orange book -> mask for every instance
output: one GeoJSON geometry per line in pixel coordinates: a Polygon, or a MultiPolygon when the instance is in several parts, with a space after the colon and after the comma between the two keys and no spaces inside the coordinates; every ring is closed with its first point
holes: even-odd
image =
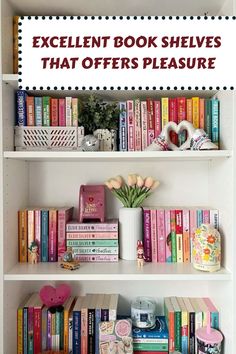
{"type": "Polygon", "coordinates": [[[13,19],[13,73],[16,74],[18,73],[18,24],[19,16],[14,16],[13,19]]]}
{"type": "Polygon", "coordinates": [[[199,97],[193,97],[192,99],[192,103],[193,119],[193,123],[192,121],[194,128],[198,129],[200,125],[199,120],[199,97]]]}
{"type": "Polygon", "coordinates": [[[172,353],[175,349],[175,318],[174,320],[175,312],[173,306],[171,302],[170,298],[165,298],[164,301],[164,309],[165,315],[167,322],[169,333],[169,352],[172,353]]]}
{"type": "Polygon", "coordinates": [[[64,305],[64,354],[68,354],[69,352],[69,316],[73,308],[75,302],[75,298],[74,296],[70,296],[67,300],[64,305]]]}
{"type": "Polygon", "coordinates": [[[59,126],[58,117],[58,99],[56,98],[51,98],[50,113],[50,125],[53,126],[59,126]]]}
{"type": "Polygon", "coordinates": [[[31,96],[27,96],[26,99],[26,104],[27,120],[27,126],[35,126],[35,120],[34,103],[34,97],[31,96]]]}
{"type": "Polygon", "coordinates": [[[205,119],[205,100],[204,98],[200,98],[199,101],[199,125],[200,129],[204,129],[205,125],[204,123],[205,119]]]}
{"type": "Polygon", "coordinates": [[[19,262],[27,262],[27,241],[28,225],[27,210],[21,210],[19,211],[18,212],[18,242],[19,240],[18,247],[18,258],[19,262]]]}
{"type": "Polygon", "coordinates": [[[191,124],[193,119],[192,114],[192,99],[190,98],[189,100],[189,97],[186,101],[186,116],[187,122],[188,120],[191,124]]]}

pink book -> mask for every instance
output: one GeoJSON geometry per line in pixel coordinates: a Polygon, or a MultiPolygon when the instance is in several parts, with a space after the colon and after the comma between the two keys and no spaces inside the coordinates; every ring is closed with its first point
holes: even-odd
{"type": "Polygon", "coordinates": [[[211,314],[211,327],[217,329],[219,329],[219,312],[217,308],[215,307],[210,298],[203,298],[203,300],[206,304],[211,314]]]}
{"type": "Polygon", "coordinates": [[[118,262],[118,255],[75,255],[75,259],[77,259],[81,262],[118,262]]]}
{"type": "Polygon", "coordinates": [[[49,311],[47,311],[47,349],[50,350],[52,349],[52,340],[51,331],[52,317],[52,313],[49,311]]]}
{"type": "Polygon", "coordinates": [[[203,210],[203,223],[205,224],[209,224],[210,222],[210,211],[208,210],[203,210]]]}
{"type": "Polygon", "coordinates": [[[153,101],[154,119],[154,132],[155,138],[159,136],[161,133],[162,128],[161,121],[161,104],[159,100],[155,100],[153,101]]]}
{"type": "Polygon", "coordinates": [[[176,210],[176,244],[177,262],[183,263],[183,225],[182,214],[182,210],[176,210]]]}
{"type": "MultiPolygon", "coordinates": [[[[31,244],[34,240],[35,239],[34,236],[34,210],[28,210],[28,248],[30,248],[31,244]]],[[[29,249],[28,252],[28,261],[31,257],[31,255],[29,249]]]]}
{"type": "Polygon", "coordinates": [[[166,248],[165,246],[166,253],[165,258],[167,263],[171,263],[172,262],[171,251],[171,231],[170,214],[170,210],[165,210],[165,240],[166,248]]]}
{"type": "Polygon", "coordinates": [[[141,122],[140,105],[140,100],[138,99],[137,98],[134,102],[134,107],[135,125],[135,151],[141,151],[141,122]]]}
{"type": "Polygon", "coordinates": [[[40,262],[41,260],[41,210],[35,210],[34,213],[34,220],[35,236],[35,240],[38,246],[39,260],[40,262]]]}
{"type": "MultiPolygon", "coordinates": [[[[176,122],[174,123],[178,124],[177,107],[177,99],[175,98],[169,98],[169,121],[176,122]]],[[[170,133],[171,141],[176,145],[178,145],[178,136],[175,132],[171,131],[170,133]]]]}
{"type": "Polygon", "coordinates": [[[183,261],[187,263],[191,262],[190,261],[190,229],[189,210],[184,209],[183,212],[183,261]]]}
{"type": "Polygon", "coordinates": [[[134,103],[132,100],[128,100],[127,103],[127,108],[128,126],[128,151],[135,151],[135,124],[134,107],[134,103]]]}
{"type": "Polygon", "coordinates": [[[58,99],[56,98],[51,98],[50,113],[50,122],[51,126],[58,126],[58,99]]]}
{"type": "Polygon", "coordinates": [[[200,98],[199,101],[199,127],[200,129],[204,129],[205,127],[205,100],[204,98],[200,98]]]}
{"type": "Polygon", "coordinates": [[[151,213],[150,209],[146,208],[143,208],[144,218],[144,257],[146,262],[151,262],[152,260],[152,256],[151,237],[151,213]]]}
{"type": "Polygon", "coordinates": [[[59,101],[58,111],[59,119],[59,126],[66,126],[66,122],[65,105],[65,98],[60,98],[59,101]]]}
{"type": "Polygon", "coordinates": [[[157,225],[157,249],[158,257],[157,255],[158,262],[164,263],[166,260],[166,254],[165,247],[166,249],[165,240],[165,214],[163,209],[161,209],[156,211],[157,225]]]}
{"type": "Polygon", "coordinates": [[[149,98],[147,100],[147,125],[148,131],[147,140],[148,146],[151,144],[155,137],[155,128],[154,115],[153,100],[149,98]]]}
{"type": "Polygon", "coordinates": [[[42,344],[41,331],[41,319],[42,303],[38,294],[36,302],[34,304],[34,354],[40,354],[42,351],[41,342],[42,344]]]}
{"type": "Polygon", "coordinates": [[[191,211],[190,209],[190,258],[192,262],[192,255],[193,243],[193,239],[195,232],[195,231],[197,227],[197,214],[196,209],[192,209],[191,211]]]}
{"type": "Polygon", "coordinates": [[[158,262],[157,253],[158,255],[157,246],[157,225],[156,210],[152,210],[151,208],[151,240],[152,258],[152,262],[158,262]]]}
{"type": "Polygon", "coordinates": [[[58,260],[62,260],[61,259],[66,250],[66,225],[68,221],[72,219],[73,213],[73,207],[69,208],[62,208],[58,210],[58,260]]]}
{"type": "Polygon", "coordinates": [[[142,146],[142,150],[146,150],[144,149],[148,146],[147,141],[147,102],[145,101],[141,101],[141,126],[142,146]]]}
{"type": "Polygon", "coordinates": [[[49,262],[57,262],[57,235],[57,210],[55,209],[50,209],[49,212],[49,254],[49,262]]]}
{"type": "Polygon", "coordinates": [[[35,120],[34,103],[34,97],[30,96],[27,96],[26,99],[26,103],[27,119],[27,126],[35,126],[35,120]]]}
{"type": "Polygon", "coordinates": [[[66,239],[68,240],[93,239],[118,239],[118,232],[93,232],[95,233],[87,232],[75,232],[73,233],[70,232],[66,233],[66,239]]]}

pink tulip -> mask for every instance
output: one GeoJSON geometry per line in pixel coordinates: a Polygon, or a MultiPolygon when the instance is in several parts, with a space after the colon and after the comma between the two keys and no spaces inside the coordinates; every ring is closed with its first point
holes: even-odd
{"type": "Polygon", "coordinates": [[[143,178],[139,175],[137,177],[137,186],[141,188],[143,187],[144,183],[144,182],[143,178]]]}
{"type": "Polygon", "coordinates": [[[150,177],[146,177],[144,185],[145,187],[150,189],[153,185],[154,183],[154,179],[153,178],[149,176],[150,177]]]}
{"type": "Polygon", "coordinates": [[[121,187],[121,183],[119,182],[115,179],[111,179],[110,182],[113,188],[116,189],[120,189],[121,187]]]}
{"type": "Polygon", "coordinates": [[[112,184],[111,184],[110,180],[109,180],[105,182],[105,184],[108,188],[110,190],[114,189],[113,188],[112,184]]]}
{"type": "Polygon", "coordinates": [[[118,181],[122,186],[123,184],[123,180],[122,176],[119,175],[114,178],[114,179],[118,181]]]}
{"type": "Polygon", "coordinates": [[[136,183],[136,178],[137,180],[136,175],[132,174],[131,174],[129,175],[128,176],[128,185],[131,187],[135,185],[136,183]]]}
{"type": "Polygon", "coordinates": [[[156,180],[153,184],[151,188],[153,190],[157,188],[160,184],[160,182],[156,180]]]}

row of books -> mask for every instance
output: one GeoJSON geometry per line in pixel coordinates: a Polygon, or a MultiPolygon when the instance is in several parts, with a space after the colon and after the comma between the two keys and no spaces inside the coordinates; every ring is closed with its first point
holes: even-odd
{"type": "Polygon", "coordinates": [[[76,221],[71,221],[67,223],[66,228],[66,246],[72,248],[74,256],[82,262],[117,262],[118,260],[119,249],[118,240],[118,219],[111,219],[101,223],[79,223],[76,221]]]}
{"type": "Polygon", "coordinates": [[[18,211],[18,238],[19,262],[30,262],[32,256],[32,252],[36,252],[37,262],[56,262],[61,259],[66,250],[66,223],[73,218],[73,207],[66,207],[64,208],[58,208],[28,209],[30,208],[24,209],[18,211]],[[36,251],[34,246],[38,246],[36,251]]]}
{"type": "Polygon", "coordinates": [[[56,351],[63,350],[64,354],[74,353],[75,354],[79,353],[84,354],[99,354],[99,323],[102,321],[115,321],[117,317],[118,294],[88,294],[84,296],[77,296],[79,297],[70,296],[63,306],[63,310],[49,308],[43,305],[37,292],[33,293],[26,298],[18,308],[17,313],[17,354],[39,354],[47,350],[52,350],[56,351]]]}
{"type": "Polygon", "coordinates": [[[196,342],[195,331],[199,328],[207,325],[207,316],[210,311],[211,327],[219,330],[219,313],[212,301],[208,298],[191,298],[169,297],[164,299],[164,308],[166,320],[169,331],[169,352],[171,353],[175,351],[175,350],[184,354],[193,354],[197,353],[196,348],[196,342]]]}
{"type": "Polygon", "coordinates": [[[37,97],[29,96],[26,91],[22,90],[16,90],[16,111],[17,115],[16,120],[16,125],[21,126],[43,126],[47,127],[51,126],[58,127],[58,126],[65,127],[78,127],[79,113],[81,109],[80,100],[76,97],[54,98],[47,96],[37,97]]]}
{"type": "Polygon", "coordinates": [[[143,228],[144,232],[143,236],[144,252],[145,260],[148,262],[184,262],[191,263],[192,245],[192,236],[194,235],[195,229],[203,223],[207,224],[211,224],[217,229],[219,229],[219,211],[214,209],[162,209],[149,207],[151,208],[143,208],[143,228]]]}
{"type": "MultiPolygon", "coordinates": [[[[149,98],[143,102],[139,99],[129,100],[119,103],[120,110],[119,133],[119,139],[120,143],[119,148],[120,151],[141,151],[151,144],[154,139],[159,136],[163,128],[168,122],[172,121],[178,124],[184,120],[191,122],[195,128],[200,128],[205,130],[211,140],[217,145],[219,145],[219,101],[217,98],[207,99],[196,97],[189,98],[183,97],[171,98],[167,97],[163,97],[159,100],[153,100],[149,98]]],[[[173,131],[171,137],[173,143],[178,146],[182,145],[186,138],[185,131],[177,136],[173,131]]]]}

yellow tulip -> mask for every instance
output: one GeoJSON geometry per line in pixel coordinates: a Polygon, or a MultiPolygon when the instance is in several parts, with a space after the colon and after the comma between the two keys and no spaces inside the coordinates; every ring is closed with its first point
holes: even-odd
{"type": "Polygon", "coordinates": [[[132,174],[128,175],[128,185],[131,187],[135,185],[136,183],[136,175],[132,174]]]}
{"type": "Polygon", "coordinates": [[[158,187],[160,184],[160,182],[156,180],[153,184],[151,188],[153,190],[157,188],[158,188],[158,187]]]}
{"type": "Polygon", "coordinates": [[[139,175],[137,177],[137,186],[141,188],[143,187],[144,183],[144,182],[143,178],[139,175]]]}
{"type": "Polygon", "coordinates": [[[114,178],[114,179],[118,181],[122,186],[123,184],[123,180],[122,176],[119,175],[114,178]]]}
{"type": "Polygon", "coordinates": [[[110,190],[114,189],[113,188],[112,184],[111,184],[110,180],[109,180],[105,182],[105,184],[108,188],[110,190]]]}
{"type": "Polygon", "coordinates": [[[121,183],[119,182],[115,179],[111,179],[110,182],[113,188],[116,189],[120,189],[121,187],[121,183]]]}

